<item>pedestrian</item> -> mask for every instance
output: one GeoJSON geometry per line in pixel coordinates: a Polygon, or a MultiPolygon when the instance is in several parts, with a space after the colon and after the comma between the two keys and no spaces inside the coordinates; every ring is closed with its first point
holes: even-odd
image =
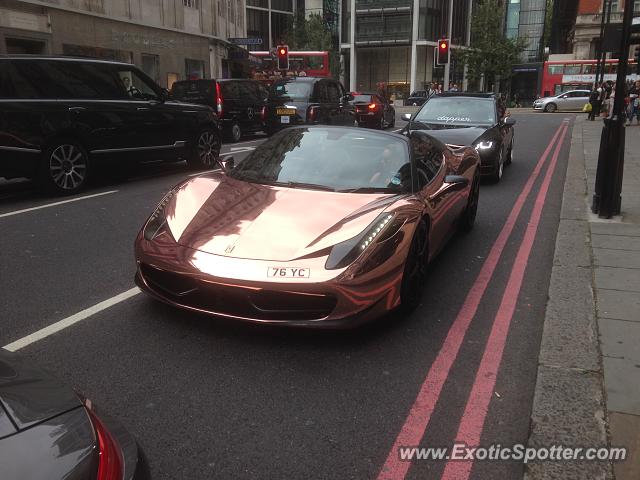
{"type": "Polygon", "coordinates": [[[628,120],[627,125],[630,126],[633,120],[634,115],[635,116],[639,125],[640,123],[640,81],[637,81],[631,85],[628,96],[629,100],[629,104],[627,108],[627,114],[628,120]]]}
{"type": "Polygon", "coordinates": [[[590,106],[591,104],[591,109],[588,114],[588,120],[593,121],[595,120],[595,116],[599,114],[600,105],[599,104],[599,100],[600,92],[598,91],[597,84],[594,84],[594,87],[590,94],[589,100],[590,106]]]}
{"type": "Polygon", "coordinates": [[[459,92],[459,90],[457,84],[453,83],[451,89],[449,89],[453,92],[459,92]]]}

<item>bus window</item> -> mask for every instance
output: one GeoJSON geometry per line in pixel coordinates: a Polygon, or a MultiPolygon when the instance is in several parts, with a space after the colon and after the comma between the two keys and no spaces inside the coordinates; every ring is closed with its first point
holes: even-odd
{"type": "Polygon", "coordinates": [[[595,65],[593,64],[584,64],[583,67],[583,74],[591,74],[595,73],[595,65]]]}
{"type": "Polygon", "coordinates": [[[579,64],[569,64],[565,66],[564,70],[564,74],[569,75],[573,75],[580,74],[581,72],[581,65],[579,64]]]}
{"type": "Polygon", "coordinates": [[[615,64],[611,64],[608,66],[607,73],[616,74],[617,72],[617,63],[615,64]]]}
{"type": "Polygon", "coordinates": [[[549,65],[548,68],[548,73],[552,75],[563,74],[564,66],[563,64],[560,64],[556,65],[549,65]]]}
{"type": "Polygon", "coordinates": [[[323,56],[315,55],[313,56],[309,56],[307,57],[308,63],[308,68],[314,70],[322,69],[324,68],[323,61],[323,56]]]}

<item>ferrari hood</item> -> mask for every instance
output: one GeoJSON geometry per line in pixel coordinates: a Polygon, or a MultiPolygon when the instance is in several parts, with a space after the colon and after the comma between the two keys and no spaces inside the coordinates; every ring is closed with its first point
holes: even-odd
{"type": "Polygon", "coordinates": [[[354,194],[263,185],[236,180],[221,174],[212,174],[195,178],[182,185],[168,203],[165,209],[168,227],[176,242],[180,245],[217,255],[260,260],[287,261],[318,252],[359,234],[399,197],[391,194],[354,194]]]}
{"type": "Polygon", "coordinates": [[[477,126],[465,127],[435,124],[428,124],[430,128],[426,130],[429,135],[441,141],[442,143],[450,145],[471,146],[481,135],[485,133],[488,127],[477,126]]]}

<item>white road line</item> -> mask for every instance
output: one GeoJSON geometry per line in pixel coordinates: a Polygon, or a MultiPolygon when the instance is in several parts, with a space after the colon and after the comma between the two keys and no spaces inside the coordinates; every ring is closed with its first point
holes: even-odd
{"type": "Polygon", "coordinates": [[[402,130],[402,128],[397,129],[392,131],[394,133],[398,132],[402,130]]]}
{"type": "Polygon", "coordinates": [[[47,208],[64,204],[97,197],[118,192],[118,190],[113,190],[95,194],[78,197],[62,201],[47,204],[29,208],[0,214],[0,218],[7,217],[20,214],[37,210],[47,208]]]}
{"type": "Polygon", "coordinates": [[[142,292],[137,286],[113,297],[81,311],[71,316],[52,324],[13,342],[3,347],[6,350],[14,352],[56,333],[92,316],[108,308],[124,301],[142,292]]]}
{"type": "Polygon", "coordinates": [[[229,152],[221,152],[220,155],[223,156],[227,156],[232,155],[236,153],[240,153],[247,152],[255,150],[256,147],[241,147],[233,149],[229,152]]]}

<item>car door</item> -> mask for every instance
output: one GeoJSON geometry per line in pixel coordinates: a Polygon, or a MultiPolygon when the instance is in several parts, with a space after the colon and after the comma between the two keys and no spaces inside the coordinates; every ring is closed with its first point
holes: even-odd
{"type": "Polygon", "coordinates": [[[554,103],[556,103],[558,112],[559,111],[565,111],[569,109],[570,109],[571,101],[569,94],[569,92],[565,92],[557,97],[554,103]]]}
{"type": "Polygon", "coordinates": [[[328,112],[328,125],[345,125],[344,117],[342,107],[343,98],[341,98],[341,91],[337,82],[330,80],[326,80],[326,105],[328,112]]]}
{"type": "Polygon", "coordinates": [[[182,151],[188,143],[189,135],[193,136],[193,132],[189,132],[188,123],[185,123],[184,113],[189,111],[189,104],[167,102],[163,99],[160,87],[142,72],[133,66],[114,66],[117,76],[125,87],[128,102],[133,112],[132,120],[135,124],[136,136],[136,154],[139,159],[155,160],[175,157],[178,151],[182,151]]]}
{"type": "Polygon", "coordinates": [[[410,134],[411,153],[416,172],[418,195],[425,204],[431,218],[429,253],[431,259],[442,249],[454,229],[454,224],[457,218],[458,203],[460,202],[460,191],[446,190],[442,188],[446,175],[454,173],[448,170],[442,148],[423,132],[415,131],[410,134]]]}
{"type": "Polygon", "coordinates": [[[572,110],[580,111],[588,101],[590,92],[582,91],[573,91],[572,94],[572,110]]]}
{"type": "Polygon", "coordinates": [[[140,146],[141,128],[136,119],[136,112],[126,96],[125,90],[108,63],[77,61],[44,60],[42,63],[51,84],[56,86],[57,98],[67,111],[67,123],[70,130],[78,136],[91,156],[97,158],[105,154],[127,152],[140,146]]]}

